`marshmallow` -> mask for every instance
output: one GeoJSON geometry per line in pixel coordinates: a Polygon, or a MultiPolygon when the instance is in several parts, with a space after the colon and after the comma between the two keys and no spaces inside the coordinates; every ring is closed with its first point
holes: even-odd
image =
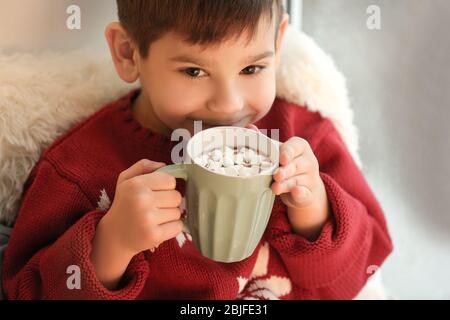
{"type": "Polygon", "coordinates": [[[216,150],[213,150],[211,155],[211,159],[215,161],[220,161],[218,160],[222,159],[222,152],[218,149],[214,149],[216,150]]]}
{"type": "Polygon", "coordinates": [[[230,157],[234,155],[234,150],[231,148],[227,146],[224,149],[224,153],[223,151],[224,156],[230,156],[230,157]]]}
{"type": "Polygon", "coordinates": [[[261,161],[261,156],[257,155],[253,155],[255,156],[251,157],[249,163],[252,165],[259,165],[261,161]]]}
{"type": "Polygon", "coordinates": [[[210,159],[207,164],[207,168],[214,171],[218,170],[220,167],[221,166],[219,162],[216,162],[210,159]]]}
{"type": "Polygon", "coordinates": [[[239,176],[249,176],[251,175],[250,168],[245,167],[241,166],[238,170],[239,174],[239,176]]]}
{"type": "Polygon", "coordinates": [[[246,162],[249,163],[252,161],[256,161],[254,160],[258,157],[253,150],[249,149],[246,149],[243,154],[245,163],[246,162]]]}
{"type": "Polygon", "coordinates": [[[232,157],[227,155],[225,157],[224,155],[223,162],[223,166],[225,167],[229,167],[234,165],[234,162],[232,157]]]}
{"type": "Polygon", "coordinates": [[[238,176],[239,174],[239,172],[237,168],[235,167],[237,166],[229,166],[231,167],[226,167],[225,170],[225,174],[227,175],[234,176],[238,176]]]}
{"type": "Polygon", "coordinates": [[[252,149],[244,147],[232,149],[226,145],[223,149],[218,148],[214,149],[194,159],[196,163],[212,171],[231,176],[240,176],[244,177],[257,175],[272,167],[272,163],[267,156],[259,154],[252,149]]]}
{"type": "Polygon", "coordinates": [[[201,166],[205,167],[207,165],[208,161],[208,156],[205,154],[204,154],[200,156],[195,158],[194,161],[196,163],[200,165],[201,166]]]}
{"type": "Polygon", "coordinates": [[[260,167],[258,166],[252,166],[249,171],[250,173],[250,175],[257,175],[260,171],[260,167]]]}
{"type": "Polygon", "coordinates": [[[237,164],[243,164],[244,160],[243,154],[241,153],[237,153],[234,157],[234,162],[237,164]]]}

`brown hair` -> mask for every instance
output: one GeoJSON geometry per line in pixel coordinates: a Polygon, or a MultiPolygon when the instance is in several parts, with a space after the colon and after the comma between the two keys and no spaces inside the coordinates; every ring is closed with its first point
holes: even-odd
{"type": "Polygon", "coordinates": [[[284,12],[282,0],[117,0],[118,14],[119,20],[130,37],[138,46],[140,54],[143,58],[147,57],[149,46],[166,32],[173,31],[181,35],[187,43],[204,45],[217,43],[238,36],[248,30],[249,42],[256,31],[261,16],[267,15],[271,23],[275,15],[276,35],[284,12]]]}

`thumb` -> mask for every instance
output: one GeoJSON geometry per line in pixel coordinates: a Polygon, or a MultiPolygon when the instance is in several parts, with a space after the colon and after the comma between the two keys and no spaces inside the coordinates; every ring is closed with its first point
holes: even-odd
{"type": "Polygon", "coordinates": [[[166,165],[165,164],[165,163],[160,162],[156,162],[148,159],[143,159],[137,162],[127,169],[121,172],[118,178],[117,184],[137,176],[147,174],[152,172],[166,165]]]}

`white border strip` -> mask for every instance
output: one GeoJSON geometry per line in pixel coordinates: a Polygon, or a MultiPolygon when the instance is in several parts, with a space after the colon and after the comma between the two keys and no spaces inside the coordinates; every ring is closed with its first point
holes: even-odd
{"type": "Polygon", "coordinates": [[[303,5],[302,0],[284,0],[284,6],[290,16],[290,23],[295,29],[300,30],[302,29],[302,17],[303,5]]]}

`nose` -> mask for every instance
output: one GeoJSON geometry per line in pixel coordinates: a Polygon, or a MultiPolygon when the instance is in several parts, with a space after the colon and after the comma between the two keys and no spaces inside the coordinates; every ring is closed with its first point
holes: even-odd
{"type": "Polygon", "coordinates": [[[215,112],[225,114],[233,114],[243,109],[244,103],[242,95],[239,89],[232,83],[226,83],[219,86],[215,93],[213,97],[208,103],[207,107],[211,112],[215,112]]]}

